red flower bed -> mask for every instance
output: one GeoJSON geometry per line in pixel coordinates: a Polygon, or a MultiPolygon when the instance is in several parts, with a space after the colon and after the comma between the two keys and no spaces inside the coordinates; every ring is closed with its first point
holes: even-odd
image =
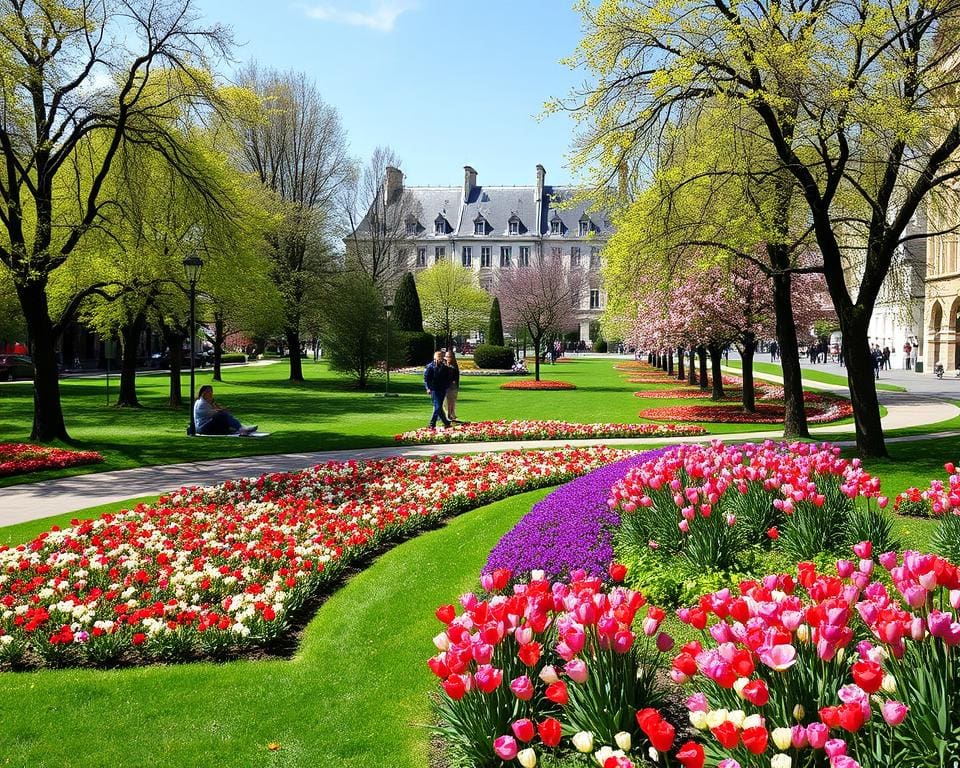
{"type": "MultiPolygon", "coordinates": [[[[757,403],[755,413],[746,413],[740,406],[728,405],[713,406],[707,405],[682,406],[645,409],[639,413],[639,417],[657,421],[684,422],[740,423],[772,424],[784,422],[785,409],[782,403],[757,403]]],[[[853,416],[852,406],[848,400],[808,394],[805,398],[805,408],[809,423],[826,423],[853,416]]]]}
{"type": "Polygon", "coordinates": [[[553,380],[516,380],[502,384],[499,389],[534,390],[569,390],[576,389],[575,385],[568,382],[553,380]]]}
{"type": "Polygon", "coordinates": [[[62,468],[103,462],[102,454],[92,451],[75,451],[61,448],[15,443],[0,443],[0,476],[7,476],[45,470],[62,468]]]}

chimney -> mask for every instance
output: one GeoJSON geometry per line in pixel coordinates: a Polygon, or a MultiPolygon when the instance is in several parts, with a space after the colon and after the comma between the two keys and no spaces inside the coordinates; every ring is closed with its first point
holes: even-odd
{"type": "Polygon", "coordinates": [[[476,187],[477,175],[477,170],[468,165],[464,167],[464,174],[463,197],[464,202],[466,203],[473,188],[476,187]]]}
{"type": "Polygon", "coordinates": [[[545,169],[541,164],[537,164],[536,169],[535,209],[535,221],[537,236],[539,237],[543,232],[543,221],[542,221],[544,210],[544,191],[545,169]]]}
{"type": "Polygon", "coordinates": [[[403,174],[401,170],[392,166],[387,166],[385,170],[384,192],[386,204],[390,204],[394,200],[396,196],[403,187],[403,174]]]}

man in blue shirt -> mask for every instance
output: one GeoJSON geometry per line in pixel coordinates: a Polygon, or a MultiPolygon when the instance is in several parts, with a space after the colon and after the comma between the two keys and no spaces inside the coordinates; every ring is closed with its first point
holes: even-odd
{"type": "Polygon", "coordinates": [[[444,412],[443,406],[450,380],[449,369],[443,364],[443,351],[436,351],[432,362],[427,365],[424,374],[424,381],[426,390],[431,396],[434,409],[431,417],[429,427],[435,429],[438,418],[442,421],[445,427],[449,427],[451,423],[444,412]]]}

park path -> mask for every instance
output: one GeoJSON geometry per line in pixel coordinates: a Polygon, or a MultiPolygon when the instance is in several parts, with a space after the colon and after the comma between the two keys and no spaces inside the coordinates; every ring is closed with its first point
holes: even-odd
{"type": "MultiPolygon", "coordinates": [[[[489,442],[411,446],[390,446],[375,448],[250,456],[128,469],[62,478],[0,489],[0,527],[138,497],[158,495],[184,486],[213,484],[240,477],[257,476],[265,472],[295,470],[332,460],[375,459],[399,456],[421,457],[505,450],[595,445],[626,446],[702,442],[705,438],[701,436],[666,440],[662,438],[640,438],[489,442]]],[[[960,408],[945,400],[951,393],[930,391],[878,392],[880,402],[888,409],[882,423],[886,431],[939,423],[960,415],[960,408]]],[[[781,429],[719,435],[724,440],[760,440],[781,438],[781,429]]],[[[812,435],[850,434],[854,431],[853,424],[810,428],[812,435]]],[[[888,442],[960,436],[960,429],[913,437],[888,438],[888,442]]],[[[804,387],[845,391],[843,387],[804,379],[804,387]]],[[[775,381],[781,380],[777,375],[757,373],[755,377],[775,381]]],[[[851,445],[853,441],[837,441],[841,445],[851,445]]],[[[894,383],[911,384],[898,378],[894,383]]]]}

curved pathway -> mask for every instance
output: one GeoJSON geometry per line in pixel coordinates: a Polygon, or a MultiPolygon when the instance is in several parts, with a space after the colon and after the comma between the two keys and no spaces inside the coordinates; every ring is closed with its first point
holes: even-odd
{"type": "MultiPolygon", "coordinates": [[[[377,448],[253,456],[137,468],[68,477],[0,489],[0,527],[138,497],[156,495],[187,485],[212,484],[234,478],[259,475],[265,472],[295,470],[332,460],[385,458],[396,456],[417,457],[490,451],[604,444],[614,446],[638,446],[685,442],[703,442],[704,436],[668,439],[660,438],[638,438],[489,442],[411,446],[390,446],[377,448]]],[[[883,424],[885,431],[940,423],[960,415],[960,408],[944,399],[947,393],[936,394],[928,390],[924,392],[878,392],[881,403],[888,409],[883,424]]],[[[719,435],[726,440],[761,440],[782,438],[781,429],[719,435]]],[[[815,427],[810,430],[812,435],[847,434],[854,432],[853,423],[815,427]]],[[[960,436],[960,429],[914,437],[888,438],[888,442],[960,436]]],[[[804,380],[804,387],[844,391],[842,387],[804,380]]],[[[756,374],[757,378],[778,381],[778,376],[756,374]]],[[[838,441],[839,445],[850,445],[853,441],[838,441]]]]}

